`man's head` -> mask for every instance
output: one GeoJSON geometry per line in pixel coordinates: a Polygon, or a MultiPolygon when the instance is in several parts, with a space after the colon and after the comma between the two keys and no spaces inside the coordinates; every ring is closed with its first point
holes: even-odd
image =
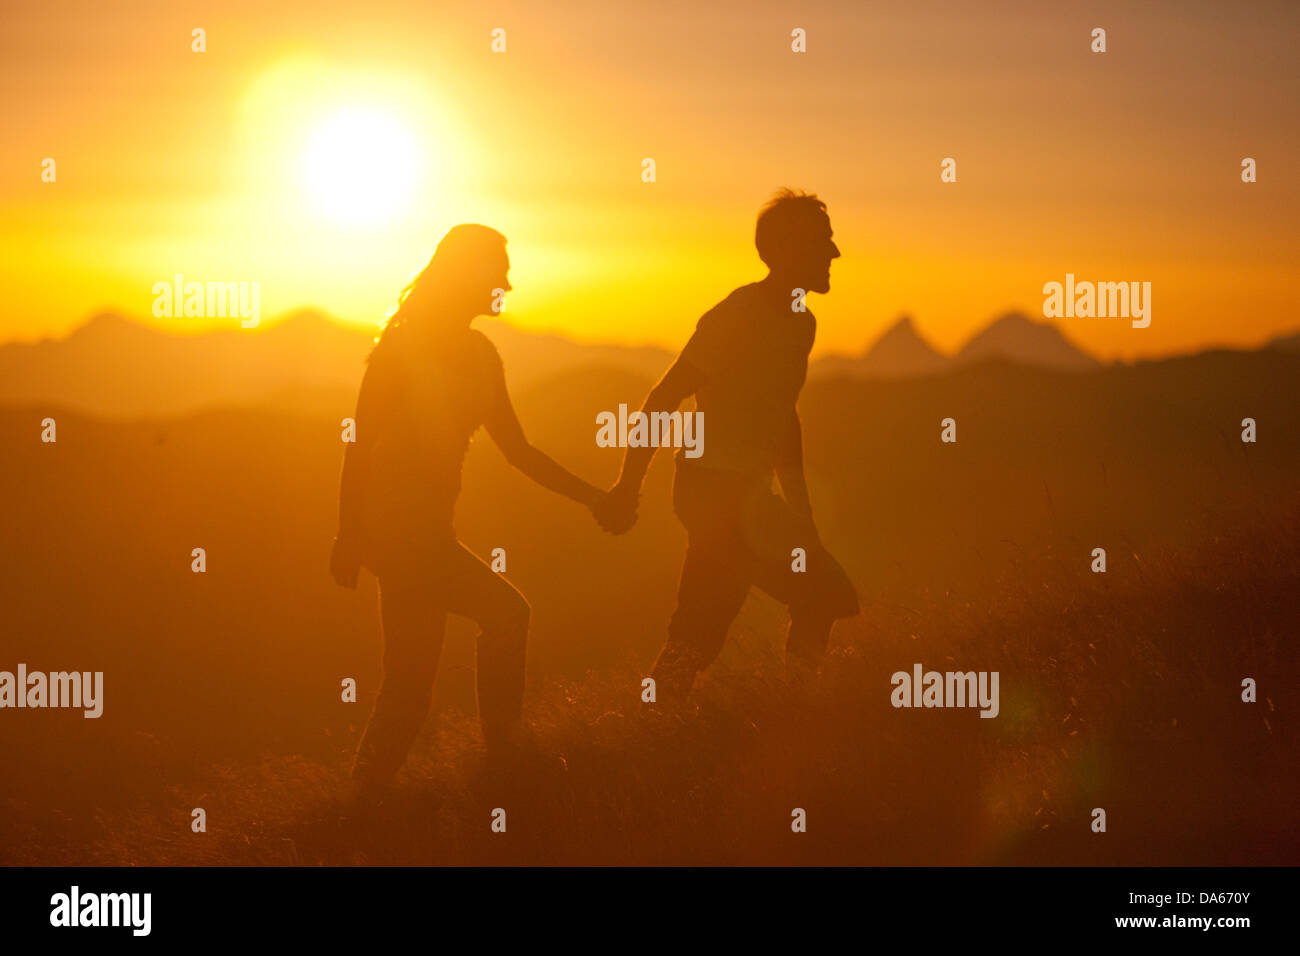
{"type": "Polygon", "coordinates": [[[825,204],[814,195],[782,189],[760,211],[756,224],[755,241],[760,257],[774,276],[796,288],[821,293],[829,291],[829,269],[831,260],[840,257],[840,252],[832,240],[832,231],[825,204]]]}

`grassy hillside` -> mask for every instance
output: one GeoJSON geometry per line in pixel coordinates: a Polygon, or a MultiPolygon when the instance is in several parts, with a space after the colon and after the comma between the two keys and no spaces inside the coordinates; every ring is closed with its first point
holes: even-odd
{"type": "MultiPolygon", "coordinates": [[[[354,593],[335,588],[326,573],[341,449],[338,427],[352,396],[326,390],[149,425],[105,424],[41,406],[1,410],[0,600],[7,610],[0,668],[104,670],[107,702],[99,721],[60,711],[0,711],[0,861],[32,863],[829,862],[1298,863],[1295,733],[1289,715],[1299,677],[1294,637],[1300,614],[1300,355],[1225,353],[1066,376],[991,363],[934,378],[887,383],[841,380],[810,384],[802,401],[809,475],[823,536],[859,584],[864,613],[837,626],[823,687],[808,697],[791,696],[779,682],[783,609],[761,594],[750,598],[722,658],[698,687],[699,712],[672,719],[647,713],[637,695],[670,616],[684,536],[669,509],[667,456],[652,469],[640,524],[626,539],[603,536],[583,511],[526,483],[483,438],[471,450],[457,525],[475,551],[507,548],[509,576],[534,605],[527,709],[555,762],[503,779],[482,773],[473,710],[473,625],[452,621],[430,721],[386,814],[364,822],[339,820],[343,771],[378,688],[380,639],[373,578],[354,593]],[[888,675],[919,661],[928,668],[1001,671],[1001,716],[981,721],[974,711],[893,710],[888,675]],[[58,444],[40,444],[40,418],[58,418],[58,444]],[[508,834],[488,833],[491,808],[507,808],[508,834]],[[341,678],[358,680],[360,703],[339,702],[341,678]],[[808,810],[809,833],[790,834],[791,808],[808,810]],[[940,419],[957,419],[957,445],[939,443],[940,419]],[[189,810],[208,810],[209,833],[191,834],[189,810]],[[1108,574],[1089,573],[1092,548],[1107,548],[1108,574]],[[1092,835],[1088,813],[1106,807],[1110,831],[1092,835]],[[1258,420],[1259,443],[1240,443],[1240,420],[1258,420]],[[190,573],[191,548],[207,548],[208,573],[190,573]],[[1258,680],[1259,703],[1240,702],[1240,680],[1258,680]]],[[[589,368],[516,396],[532,440],[593,481],[610,481],[618,455],[594,446],[595,412],[640,400],[648,380],[589,368]]]]}

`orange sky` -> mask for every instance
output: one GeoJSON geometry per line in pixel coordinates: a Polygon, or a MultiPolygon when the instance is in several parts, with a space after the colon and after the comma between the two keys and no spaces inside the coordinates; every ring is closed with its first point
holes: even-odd
{"type": "Polygon", "coordinates": [[[7,295],[0,313],[0,340],[61,334],[104,307],[188,332],[200,319],[151,319],[152,285],[179,272],[196,281],[259,281],[263,318],[311,304],[354,322],[378,322],[451,224],[480,220],[508,234],[513,265],[507,320],[580,338],[681,345],[699,315],[737,285],[762,276],[751,238],[756,208],[779,185],[815,190],[827,201],[843,256],[832,269],[832,293],[808,300],[820,318],[819,351],[856,351],[905,311],[940,348],[953,349],[1000,311],[1017,307],[1041,316],[1043,283],[1073,272],[1080,280],[1152,282],[1152,325],[1137,330],[1121,319],[1061,319],[1066,334],[1101,357],[1151,355],[1215,344],[1251,345],[1295,327],[1290,282],[1300,258],[1296,41],[1300,4],[678,3],[315,4],[310,2],[147,3],[49,3],[9,8],[0,40],[4,149],[0,157],[0,269],[7,295]],[[323,129],[344,112],[382,115],[400,150],[368,157],[360,190],[395,189],[393,210],[375,222],[348,221],[336,200],[309,187],[323,129]],[[958,182],[940,183],[940,159],[956,158],[958,182]],[[1091,54],[1089,32],[1105,27],[1109,51],[1091,54]],[[1240,161],[1256,158],[1259,182],[1241,183],[1240,161]],[[790,52],[792,28],[806,29],[808,53],[790,52]],[[207,53],[191,53],[192,28],[207,30],[207,53]],[[642,158],[656,159],[658,182],[641,182],[642,158]],[[506,29],[506,53],[490,52],[492,28],[506,29]],[[57,182],[40,181],[44,157],[56,159],[57,182]]]}

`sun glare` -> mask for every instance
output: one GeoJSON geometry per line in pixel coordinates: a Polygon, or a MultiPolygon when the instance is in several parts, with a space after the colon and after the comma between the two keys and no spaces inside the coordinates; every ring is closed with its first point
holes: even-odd
{"type": "Polygon", "coordinates": [[[379,109],[352,107],[330,114],[310,132],[303,153],[303,183],[311,208],[327,219],[346,224],[376,224],[390,222],[399,215],[412,196],[421,159],[415,138],[399,120],[379,109]]]}

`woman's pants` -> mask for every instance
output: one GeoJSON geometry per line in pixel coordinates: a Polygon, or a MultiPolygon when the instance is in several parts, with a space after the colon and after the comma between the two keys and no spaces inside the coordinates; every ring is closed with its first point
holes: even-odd
{"type": "Polygon", "coordinates": [[[448,613],[469,617],[481,626],[477,644],[477,689],[480,720],[486,744],[494,749],[520,720],[525,676],[526,645],[530,608],[522,594],[455,539],[401,549],[390,546],[367,549],[366,563],[379,579],[383,640],[383,683],[356,757],[353,778],[363,785],[384,785],[400,767],[428,715],[448,613]]]}

